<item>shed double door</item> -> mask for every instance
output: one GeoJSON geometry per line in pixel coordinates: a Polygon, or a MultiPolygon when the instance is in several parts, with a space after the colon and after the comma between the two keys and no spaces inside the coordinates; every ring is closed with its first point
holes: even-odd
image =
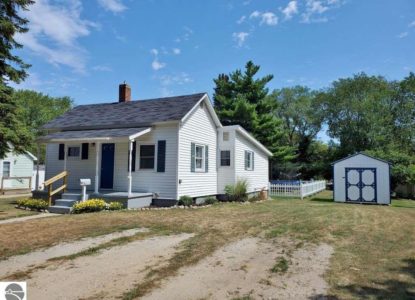
{"type": "Polygon", "coordinates": [[[345,168],[346,188],[346,201],[352,202],[375,203],[377,202],[376,181],[376,168],[345,168]]]}

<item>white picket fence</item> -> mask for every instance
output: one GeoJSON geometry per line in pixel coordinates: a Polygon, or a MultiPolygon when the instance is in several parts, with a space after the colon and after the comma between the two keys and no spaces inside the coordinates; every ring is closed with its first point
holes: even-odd
{"type": "Polygon", "coordinates": [[[298,197],[302,199],[305,197],[315,194],[326,189],[326,180],[321,180],[319,181],[310,181],[308,182],[302,181],[298,184],[292,183],[269,183],[269,196],[290,197],[298,197]]]}

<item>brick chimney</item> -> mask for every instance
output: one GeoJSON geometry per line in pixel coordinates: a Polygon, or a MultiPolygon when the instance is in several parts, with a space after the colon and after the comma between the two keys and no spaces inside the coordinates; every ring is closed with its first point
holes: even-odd
{"type": "Polygon", "coordinates": [[[119,102],[127,102],[131,101],[131,89],[129,85],[124,82],[125,83],[120,84],[119,87],[119,102]]]}

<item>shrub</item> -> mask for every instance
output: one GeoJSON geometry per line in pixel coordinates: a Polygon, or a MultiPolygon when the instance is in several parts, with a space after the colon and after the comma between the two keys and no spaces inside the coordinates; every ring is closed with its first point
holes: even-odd
{"type": "Polygon", "coordinates": [[[247,200],[247,196],[248,182],[246,179],[238,179],[235,185],[226,185],[224,190],[225,190],[226,195],[227,194],[230,201],[236,201],[243,202],[247,200]]]}
{"type": "Polygon", "coordinates": [[[91,199],[85,201],[74,204],[73,209],[73,213],[83,213],[96,212],[101,211],[105,209],[107,205],[105,201],[101,199],[91,199]]]}
{"type": "Polygon", "coordinates": [[[204,203],[208,205],[217,203],[218,201],[216,197],[210,196],[206,198],[204,203]]]}
{"type": "Polygon", "coordinates": [[[18,206],[23,208],[27,208],[40,211],[40,210],[44,210],[48,208],[48,202],[44,200],[40,199],[19,199],[21,200],[17,200],[16,202],[18,206]]]}
{"type": "Polygon", "coordinates": [[[269,270],[273,273],[283,273],[287,272],[287,271],[289,267],[289,261],[283,257],[279,257],[276,262],[272,268],[269,270]]]}
{"type": "Polygon", "coordinates": [[[183,195],[185,196],[181,196],[179,200],[179,205],[190,206],[193,204],[193,198],[189,196],[183,195]]]}
{"type": "Polygon", "coordinates": [[[123,204],[120,202],[111,202],[110,204],[109,202],[108,209],[112,211],[116,210],[120,210],[123,209],[123,204]]]}

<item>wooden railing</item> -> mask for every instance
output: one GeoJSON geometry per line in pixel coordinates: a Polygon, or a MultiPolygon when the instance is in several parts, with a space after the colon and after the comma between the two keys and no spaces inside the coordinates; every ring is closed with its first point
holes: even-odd
{"type": "Polygon", "coordinates": [[[0,188],[0,192],[4,194],[5,192],[10,191],[22,191],[26,190],[30,191],[31,189],[31,183],[32,177],[2,177],[0,188]],[[20,181],[18,182],[23,182],[23,180],[27,180],[28,181],[28,185],[27,188],[19,186],[17,186],[5,187],[4,181],[14,181],[12,180],[20,181]]]}
{"type": "Polygon", "coordinates": [[[67,178],[69,174],[66,170],[62,172],[49,179],[44,182],[45,189],[47,189],[48,195],[49,206],[53,205],[52,204],[52,196],[56,194],[61,191],[66,191],[67,187],[67,178]],[[61,179],[63,179],[63,185],[53,190],[53,183],[61,179]]]}

